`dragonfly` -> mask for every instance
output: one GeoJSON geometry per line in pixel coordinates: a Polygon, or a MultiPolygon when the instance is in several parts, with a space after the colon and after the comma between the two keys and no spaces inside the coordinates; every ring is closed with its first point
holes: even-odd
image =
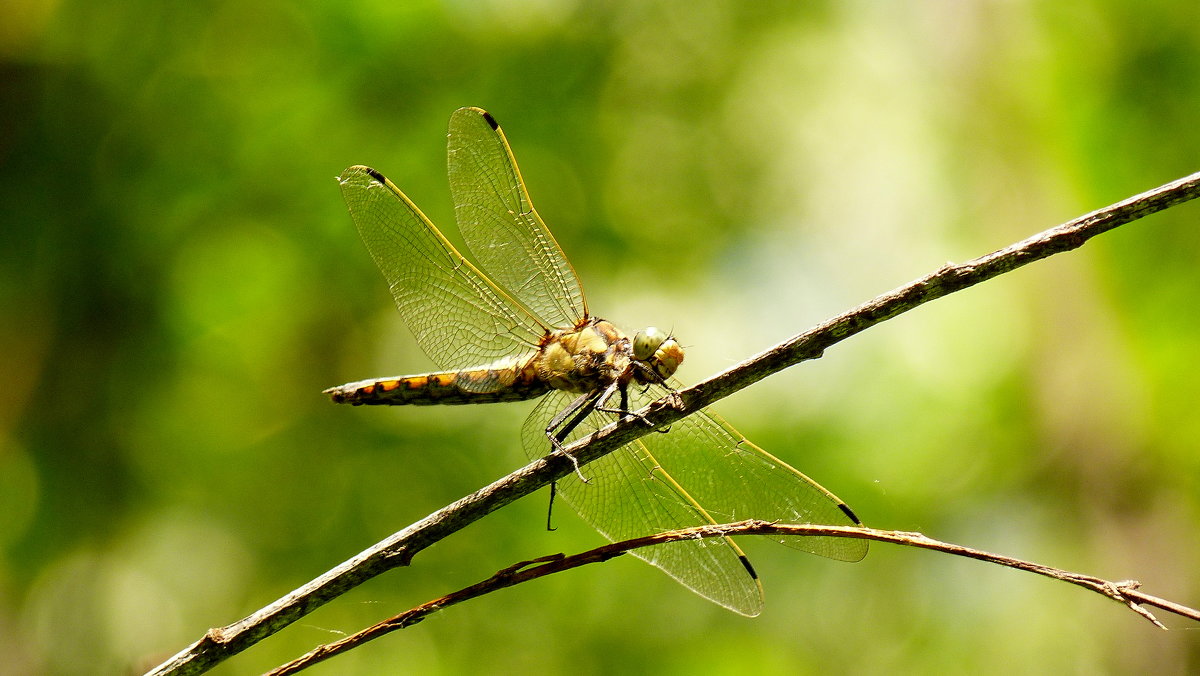
{"type": "MultiPolygon", "coordinates": [[[[630,335],[590,312],[577,274],[532,203],[507,138],[493,116],[481,109],[467,106],[452,113],[448,134],[448,175],[460,234],[478,266],[465,258],[407,196],[380,172],[365,166],[351,166],[338,177],[340,189],[364,243],[387,282],[401,316],[421,348],[441,371],[358,381],[325,390],[334,402],[358,405],[455,405],[540,399],[522,427],[522,444],[531,461],[562,450],[566,445],[677,391],[682,385],[673,377],[685,354],[677,338],[652,326],[630,335]]],[[[606,539],[617,541],[677,529],[753,518],[787,523],[862,525],[845,502],[782,460],[755,445],[715,414],[704,409],[625,445],[558,481],[557,494],[606,539]]],[[[742,549],[729,537],[660,544],[631,552],[702,597],[742,615],[757,616],[763,608],[763,586],[742,549]]],[[[866,555],[866,541],[828,537],[770,536],[784,545],[837,560],[856,562],[866,555]]]]}

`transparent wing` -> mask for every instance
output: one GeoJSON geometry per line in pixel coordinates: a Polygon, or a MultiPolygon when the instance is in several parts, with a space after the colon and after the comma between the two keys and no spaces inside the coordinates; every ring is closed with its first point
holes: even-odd
{"type": "MultiPolygon", "coordinates": [[[[670,474],[716,522],[729,522],[753,518],[784,523],[856,526],[862,524],[845,503],[823,487],[785,462],[753,444],[715,414],[701,411],[671,425],[668,433],[653,433],[641,438],[656,463],[670,474]]],[[[771,536],[775,541],[800,550],[843,561],[857,562],[866,555],[868,547],[865,540],[829,537],[771,536]]],[[[631,408],[635,410],[667,395],[665,388],[652,386],[630,394],[631,408]]]]}
{"type": "MultiPolygon", "coordinates": [[[[500,358],[533,352],[547,329],[464,259],[419,209],[391,182],[370,167],[352,166],[338,177],[342,193],[364,242],[385,279],[401,315],[425,353],[442,369],[450,370],[485,364],[500,358]]],[[[475,386],[483,391],[494,384],[479,381],[475,386]]]]}
{"type": "Polygon", "coordinates": [[[484,270],[501,286],[549,326],[568,327],[587,316],[586,303],[577,277],[571,265],[533,206],[506,138],[499,126],[487,112],[477,108],[460,108],[452,114],[449,125],[448,148],[449,179],[460,231],[471,253],[484,270]]]}
{"type": "MultiPolygon", "coordinates": [[[[582,468],[590,483],[584,484],[573,474],[559,481],[559,493],[594,529],[614,541],[673,529],[752,518],[784,522],[835,525],[860,525],[857,519],[839,498],[784,462],[752,444],[723,421],[702,410],[672,425],[666,433],[654,432],[582,468]]],[[[730,540],[710,539],[645,548],[631,553],[659,568],[700,595],[737,612],[753,616],[762,609],[761,585],[741,563],[742,551],[730,540]]],[[[548,420],[571,401],[571,394],[553,393],[529,416],[522,434],[526,451],[531,458],[547,454],[550,445],[543,432],[548,420]]],[[[866,541],[842,538],[772,537],[793,548],[840,560],[857,562],[867,553],[866,541]]],[[[665,389],[656,386],[630,393],[630,407],[635,410],[667,394],[665,389]]],[[[614,415],[595,412],[568,439],[575,440],[614,420],[614,415]]]]}
{"type": "MultiPolygon", "coordinates": [[[[583,471],[591,483],[583,484],[574,473],[558,481],[558,494],[590,525],[611,541],[617,541],[664,531],[713,523],[658,465],[643,443],[643,438],[585,466],[583,471]]],[[[678,542],[635,550],[630,553],[657,567],[699,595],[740,614],[754,617],[761,612],[763,601],[761,586],[740,549],[730,538],[678,542]]],[[[551,449],[544,430],[551,418],[570,403],[575,395],[555,390],[542,400],[526,421],[523,431],[524,447],[531,460],[546,455],[551,449]]],[[[594,412],[566,439],[573,441],[613,421],[613,414],[594,412]]]]}

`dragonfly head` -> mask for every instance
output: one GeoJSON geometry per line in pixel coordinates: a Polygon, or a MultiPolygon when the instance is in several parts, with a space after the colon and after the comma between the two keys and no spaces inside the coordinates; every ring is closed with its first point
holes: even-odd
{"type": "Polygon", "coordinates": [[[661,378],[665,379],[671,377],[682,362],[684,354],[682,346],[672,337],[656,327],[649,327],[636,333],[633,339],[633,356],[635,360],[642,362],[661,378]]]}

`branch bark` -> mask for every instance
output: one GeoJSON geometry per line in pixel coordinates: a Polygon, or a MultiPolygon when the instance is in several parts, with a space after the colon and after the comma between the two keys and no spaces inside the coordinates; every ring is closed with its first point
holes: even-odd
{"type": "MultiPolygon", "coordinates": [[[[989,254],[960,264],[947,264],[932,273],[863,304],[651,406],[639,413],[655,427],[667,425],[775,373],[801,362],[820,357],[827,348],[870,327],[933,300],[1058,253],[1076,249],[1095,236],[1145,216],[1200,196],[1200,171],[1080,217],[989,254]]],[[[493,511],[572,472],[575,464],[562,454],[542,458],[394,534],[269,605],[230,626],[210,629],[203,637],[151,671],[154,675],[199,673],[250,646],[356,586],[392,568],[406,565],[418,552],[493,511]]],[[[619,421],[567,447],[566,451],[582,463],[590,462],[647,433],[652,428],[635,418],[619,421]]]]}
{"type": "Polygon", "coordinates": [[[299,658],[268,672],[268,676],[284,676],[292,674],[392,632],[412,626],[441,610],[495,591],[582,566],[607,561],[634,549],[691,539],[746,535],[776,535],[827,536],[857,538],[927,549],[1001,565],[1077,585],[1122,604],[1163,630],[1167,629],[1145,606],[1157,607],[1200,622],[1200,611],[1141,592],[1139,582],[1132,580],[1112,581],[937,540],[916,532],[892,531],[860,527],[780,524],[756,520],[704,526],[665,532],[606,545],[570,556],[558,554],[515,564],[478,583],[422,604],[333,643],[317,647],[299,658]]]}

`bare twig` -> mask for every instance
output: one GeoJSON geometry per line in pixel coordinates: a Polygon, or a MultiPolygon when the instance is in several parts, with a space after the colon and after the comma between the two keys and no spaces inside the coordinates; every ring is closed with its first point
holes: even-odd
{"type": "Polygon", "coordinates": [[[1080,586],[1123,604],[1161,629],[1167,629],[1143,604],[1160,608],[1200,622],[1200,611],[1139,592],[1139,582],[1131,580],[1115,582],[933,539],[916,532],[891,531],[860,527],[779,524],[755,520],[741,522],[682,529],[605,545],[572,556],[552,555],[513,565],[476,584],[422,604],[333,643],[321,646],[298,658],[269,672],[269,676],[282,676],[294,673],[387,634],[416,624],[435,612],[497,590],[589,564],[603,562],[637,548],[691,539],[745,535],[833,536],[865,539],[933,550],[988,562],[1041,575],[1080,586]]]}
{"type": "MultiPolygon", "coordinates": [[[[1075,249],[1094,236],[1200,195],[1200,173],[1196,173],[1091,213],[990,254],[961,264],[948,264],[922,278],[876,298],[679,393],[675,400],[657,402],[640,413],[655,426],[667,425],[789,366],[819,357],[825,349],[865,329],[925,303],[1054,254],[1075,249]]],[[[148,673],[155,674],[196,674],[243,650],[350,589],[387,570],[407,564],[416,553],[491,512],[572,472],[574,464],[562,454],[543,458],[446,507],[392,535],[262,609],[229,626],[211,629],[199,640],[148,673]]],[[[647,433],[650,427],[632,418],[608,426],[566,448],[581,463],[590,462],[647,433]]]]}

